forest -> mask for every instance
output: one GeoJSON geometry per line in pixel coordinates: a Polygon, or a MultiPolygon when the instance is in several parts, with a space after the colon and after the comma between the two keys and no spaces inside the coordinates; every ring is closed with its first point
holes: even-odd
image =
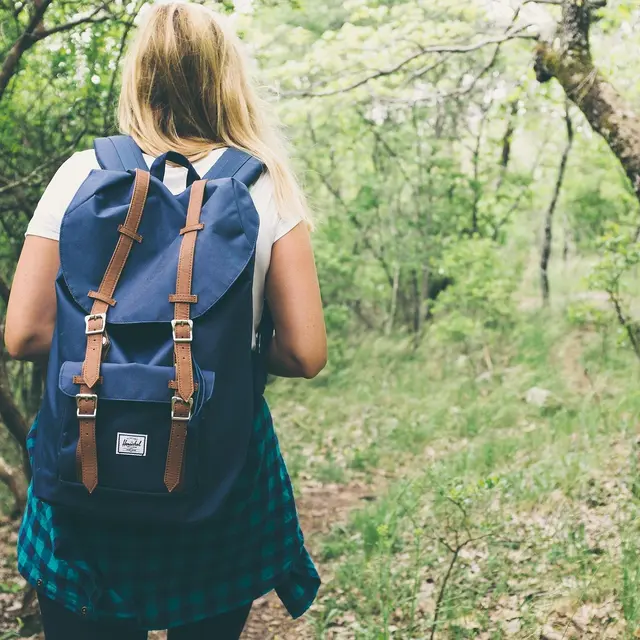
{"type": "MultiPolygon", "coordinates": [[[[272,380],[267,391],[309,547],[324,580],[318,599],[304,619],[293,622],[270,595],[256,603],[243,639],[357,639],[640,638],[640,287],[640,80],[640,2],[633,0],[226,0],[205,3],[228,15],[253,56],[260,87],[284,126],[297,170],[315,212],[314,244],[330,344],[328,368],[314,381],[272,380]]],[[[26,226],[46,185],[62,162],[97,137],[115,133],[119,72],[134,26],[150,4],[144,0],[0,0],[0,315],[4,314],[26,226]]],[[[30,474],[24,443],[42,395],[42,369],[0,353],[0,638],[42,638],[33,595],[17,573],[15,545],[30,474]]]]}

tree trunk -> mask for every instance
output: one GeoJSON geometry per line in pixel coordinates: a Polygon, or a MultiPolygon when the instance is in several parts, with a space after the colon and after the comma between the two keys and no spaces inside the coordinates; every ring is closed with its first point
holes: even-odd
{"type": "MultiPolygon", "coordinates": [[[[7,369],[3,358],[4,354],[0,352],[0,419],[5,426],[16,441],[20,447],[22,455],[22,464],[24,475],[29,480],[31,476],[31,469],[26,446],[26,441],[29,428],[29,424],[21,412],[17,404],[11,391],[7,369]]],[[[0,330],[0,344],[4,344],[4,338],[3,331],[0,330]]]]}
{"type": "Polygon", "coordinates": [[[603,137],[619,160],[632,184],[636,196],[640,201],[640,119],[626,101],[598,70],[593,61],[589,43],[589,33],[592,12],[599,3],[586,0],[564,0],[562,7],[562,18],[558,26],[554,43],[540,43],[537,50],[535,69],[538,80],[544,83],[555,77],[563,88],[568,98],[580,108],[593,129],[603,137]]]}
{"type": "Polygon", "coordinates": [[[513,138],[515,131],[515,123],[518,110],[518,100],[513,100],[510,105],[507,117],[507,124],[505,132],[502,139],[500,165],[500,172],[495,191],[499,192],[501,188],[508,170],[511,154],[513,138]]]}
{"type": "Polygon", "coordinates": [[[22,513],[26,504],[26,492],[27,494],[26,483],[23,474],[16,469],[9,466],[7,462],[0,455],[0,479],[9,489],[14,498],[14,508],[11,516],[17,517],[22,513]]]}
{"type": "Polygon", "coordinates": [[[567,134],[567,141],[561,159],[554,189],[550,203],[546,213],[540,264],[541,290],[542,290],[543,304],[548,305],[550,296],[550,290],[548,274],[548,266],[551,253],[553,234],[553,218],[557,204],[564,179],[569,155],[573,141],[573,127],[569,112],[569,105],[567,102],[566,109],[565,118],[567,134]]]}
{"type": "Polygon", "coordinates": [[[8,380],[3,373],[0,376],[0,417],[14,438],[23,449],[26,445],[26,438],[28,431],[28,425],[15,403],[13,396],[10,390],[8,380]]]}

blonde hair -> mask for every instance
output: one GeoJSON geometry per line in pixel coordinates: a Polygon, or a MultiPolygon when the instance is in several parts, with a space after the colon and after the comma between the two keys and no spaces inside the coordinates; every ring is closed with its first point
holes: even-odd
{"type": "Polygon", "coordinates": [[[271,118],[268,106],[261,101],[251,80],[240,39],[224,24],[223,17],[202,5],[180,2],[172,2],[152,6],[128,51],[124,65],[119,107],[119,129],[131,136],[146,153],[156,156],[170,150],[176,151],[195,161],[205,156],[216,147],[236,147],[251,153],[265,164],[274,184],[274,193],[280,214],[284,217],[299,215],[310,222],[309,209],[304,195],[291,168],[284,140],[271,118]]]}

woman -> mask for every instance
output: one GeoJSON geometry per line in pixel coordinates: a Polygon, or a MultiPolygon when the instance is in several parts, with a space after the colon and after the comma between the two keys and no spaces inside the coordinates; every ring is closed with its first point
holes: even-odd
{"type": "MultiPolygon", "coordinates": [[[[301,616],[314,599],[320,581],[303,543],[288,476],[265,403],[257,413],[247,461],[228,498],[213,520],[189,527],[116,524],[72,516],[42,502],[30,492],[18,542],[18,566],[23,575],[38,591],[46,640],[135,640],[146,638],[148,629],[168,628],[170,640],[207,638],[225,640],[239,638],[254,599],[274,588],[293,617],[301,616]]],[[[255,95],[243,61],[240,43],[223,25],[219,16],[197,4],[173,3],[152,7],[130,50],[124,69],[119,111],[120,127],[138,143],[149,167],[157,156],[171,149],[187,156],[203,176],[228,147],[242,148],[260,159],[268,169],[250,191],[260,216],[254,280],[254,327],[260,320],[265,296],[276,327],[268,358],[271,373],[281,376],[314,378],[326,363],[326,338],[318,284],[309,237],[306,201],[289,167],[281,140],[255,95]]],[[[14,358],[46,360],[56,319],[54,283],[59,267],[58,241],[62,216],[89,171],[99,168],[94,151],[82,151],[65,162],[49,184],[31,220],[13,284],[5,328],[6,347],[14,358]]],[[[186,168],[167,167],[164,183],[175,194],[185,189],[186,168]]],[[[37,435],[37,419],[28,440],[31,447],[37,435]]]]}

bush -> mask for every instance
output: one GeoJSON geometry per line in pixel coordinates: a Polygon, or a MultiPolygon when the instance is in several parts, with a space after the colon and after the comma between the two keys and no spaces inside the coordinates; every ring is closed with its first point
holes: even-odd
{"type": "Polygon", "coordinates": [[[516,315],[514,294],[520,275],[520,265],[506,261],[502,248],[492,240],[474,238],[454,245],[444,254],[442,270],[454,283],[441,293],[434,304],[435,330],[442,339],[457,343],[465,343],[466,347],[482,346],[491,340],[491,334],[499,334],[514,326],[516,315]]]}

